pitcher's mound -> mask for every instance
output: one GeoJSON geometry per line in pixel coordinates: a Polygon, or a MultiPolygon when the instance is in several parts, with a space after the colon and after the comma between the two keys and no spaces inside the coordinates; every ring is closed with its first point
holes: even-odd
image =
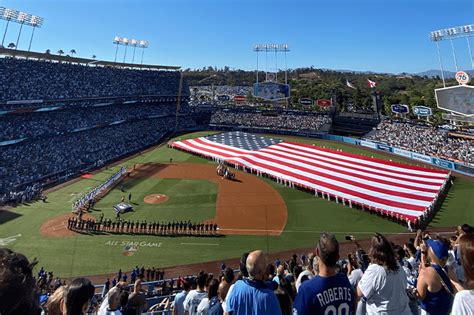
{"type": "Polygon", "coordinates": [[[169,198],[167,195],[161,194],[153,194],[145,196],[144,201],[145,203],[150,204],[158,204],[163,203],[169,200],[169,198]]]}

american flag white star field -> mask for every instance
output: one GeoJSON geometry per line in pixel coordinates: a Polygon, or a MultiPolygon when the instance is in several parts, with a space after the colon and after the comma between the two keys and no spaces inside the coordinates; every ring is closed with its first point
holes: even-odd
{"type": "Polygon", "coordinates": [[[229,132],[216,135],[172,142],[170,146],[189,152],[222,161],[273,177],[280,182],[308,189],[319,195],[350,205],[356,204],[377,212],[396,217],[402,220],[413,222],[430,209],[449,178],[449,172],[358,155],[321,147],[276,139],[240,132],[229,132]]]}

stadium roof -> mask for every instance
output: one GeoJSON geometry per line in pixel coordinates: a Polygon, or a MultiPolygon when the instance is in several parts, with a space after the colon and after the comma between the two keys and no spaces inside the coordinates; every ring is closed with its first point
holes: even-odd
{"type": "Polygon", "coordinates": [[[36,52],[4,48],[0,46],[0,56],[7,56],[19,58],[42,60],[47,60],[60,62],[64,62],[75,63],[85,65],[93,65],[113,67],[124,68],[142,69],[151,70],[178,70],[182,67],[178,66],[150,65],[146,64],[122,63],[117,62],[105,61],[93,59],[65,56],[36,52]]]}

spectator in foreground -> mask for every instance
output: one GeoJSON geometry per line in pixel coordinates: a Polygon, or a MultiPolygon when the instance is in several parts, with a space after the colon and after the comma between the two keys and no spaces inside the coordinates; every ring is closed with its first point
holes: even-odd
{"type": "Polygon", "coordinates": [[[230,287],[231,286],[233,282],[235,277],[233,269],[229,267],[227,267],[223,272],[221,276],[220,277],[220,281],[218,289],[219,295],[219,300],[224,301],[226,297],[230,287]]]}
{"type": "Polygon", "coordinates": [[[459,242],[461,264],[464,271],[464,275],[465,279],[464,284],[464,290],[458,292],[455,296],[452,309],[452,314],[469,315],[474,315],[474,234],[470,233],[471,234],[466,234],[460,237],[459,242]]]}
{"type": "Polygon", "coordinates": [[[197,278],[197,289],[190,291],[187,295],[184,301],[184,305],[185,315],[196,315],[198,306],[203,299],[207,296],[207,292],[205,291],[207,279],[208,279],[208,274],[201,270],[197,278]]]}
{"type": "Polygon", "coordinates": [[[89,279],[83,278],[75,278],[70,284],[67,289],[65,293],[64,305],[62,310],[63,314],[72,315],[80,315],[85,314],[88,308],[90,301],[94,295],[95,289],[89,279]]]}
{"type": "Polygon", "coordinates": [[[313,257],[305,267],[305,268],[298,276],[295,285],[297,292],[299,291],[299,288],[302,283],[303,276],[304,278],[305,276],[305,280],[309,280],[312,279],[315,274],[317,274],[317,270],[315,273],[314,269],[315,270],[314,266],[317,266],[318,257],[313,257]]]}
{"type": "Polygon", "coordinates": [[[249,254],[246,261],[246,268],[248,272],[248,279],[240,280],[237,281],[227,295],[227,299],[224,311],[226,315],[246,315],[250,314],[267,315],[277,315],[281,314],[279,303],[274,293],[265,283],[265,272],[266,264],[264,255],[262,251],[258,250],[249,254]]]}
{"type": "Polygon", "coordinates": [[[280,281],[278,288],[275,291],[275,293],[279,302],[280,308],[282,312],[282,315],[291,315],[294,313],[292,312],[293,306],[293,298],[289,292],[287,291],[289,291],[293,292],[292,288],[288,290],[288,288],[293,286],[291,284],[286,278],[282,278],[280,281]]]}
{"type": "Polygon", "coordinates": [[[203,299],[198,306],[197,310],[197,314],[202,315],[222,315],[223,313],[221,305],[218,297],[218,293],[219,281],[216,279],[212,279],[209,283],[207,291],[208,291],[208,297],[203,299]],[[212,309],[210,308],[212,303],[212,309]]]}
{"type": "Polygon", "coordinates": [[[47,314],[50,315],[62,315],[61,308],[64,299],[64,295],[67,289],[67,287],[65,286],[61,286],[55,290],[53,294],[49,297],[47,302],[46,304],[47,314]]]}
{"type": "Polygon", "coordinates": [[[121,293],[119,288],[118,287],[114,287],[108,292],[107,297],[108,306],[107,308],[103,308],[99,311],[98,315],[121,315],[122,313],[120,310],[120,303],[121,293]]]}
{"type": "Polygon", "coordinates": [[[183,281],[183,290],[176,295],[173,304],[173,315],[183,315],[185,314],[184,307],[184,302],[189,291],[191,287],[189,282],[187,281],[183,281]]]}
{"type": "Polygon", "coordinates": [[[371,262],[358,284],[357,291],[358,297],[366,299],[366,308],[367,314],[406,315],[411,315],[409,304],[409,300],[406,292],[407,282],[405,273],[397,262],[393,248],[390,242],[381,233],[376,233],[372,238],[369,253],[371,262]]]}
{"type": "Polygon", "coordinates": [[[355,306],[355,299],[352,287],[346,275],[335,271],[339,257],[339,245],[334,235],[325,232],[321,236],[316,249],[316,253],[319,258],[318,260],[319,274],[310,280],[305,281],[300,287],[294,303],[293,314],[297,315],[314,314],[326,314],[330,313],[339,314],[353,314],[355,306]]]}
{"type": "Polygon", "coordinates": [[[30,263],[26,257],[7,248],[0,248],[0,314],[5,315],[39,314],[39,309],[37,304],[38,298],[35,289],[35,279],[34,281],[32,270],[36,262],[34,261],[30,263]]]}
{"type": "Polygon", "coordinates": [[[136,280],[134,284],[134,289],[132,293],[130,294],[128,298],[127,309],[132,311],[128,314],[136,314],[140,315],[146,307],[146,297],[144,293],[142,291],[142,281],[140,280],[136,280]]]}
{"type": "Polygon", "coordinates": [[[422,256],[420,273],[416,284],[422,314],[437,314],[441,315],[450,313],[455,290],[448,275],[448,269],[446,265],[449,255],[448,253],[449,245],[448,241],[443,239],[428,239],[425,244],[421,244],[421,252],[422,256]],[[431,263],[428,267],[425,266],[428,256],[431,263]]]}
{"type": "MultiPolygon", "coordinates": [[[[238,275],[237,280],[241,280],[246,279],[249,277],[248,272],[246,268],[246,263],[249,253],[245,251],[240,258],[239,265],[239,269],[240,271],[238,275]]],[[[234,287],[235,283],[232,283],[227,291],[225,297],[222,297],[222,307],[225,311],[226,308],[227,298],[230,294],[234,287]]],[[[220,292],[221,295],[224,292],[220,292]]]]}

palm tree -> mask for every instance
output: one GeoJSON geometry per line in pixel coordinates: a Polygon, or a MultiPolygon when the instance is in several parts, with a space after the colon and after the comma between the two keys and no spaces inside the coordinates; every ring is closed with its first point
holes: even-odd
{"type": "Polygon", "coordinates": [[[57,52],[60,56],[64,54],[64,51],[61,49],[57,51],[57,52]]]}
{"type": "Polygon", "coordinates": [[[97,58],[96,55],[92,55],[92,59],[96,60],[95,59],[97,58]]]}
{"type": "Polygon", "coordinates": [[[71,56],[75,56],[73,55],[77,53],[76,52],[75,49],[71,49],[70,52],[71,56]]]}
{"type": "Polygon", "coordinates": [[[45,52],[45,54],[50,54],[51,52],[50,48],[49,50],[48,48],[45,52]]]}
{"type": "Polygon", "coordinates": [[[9,43],[7,47],[13,49],[17,46],[13,43],[9,43]]]}

